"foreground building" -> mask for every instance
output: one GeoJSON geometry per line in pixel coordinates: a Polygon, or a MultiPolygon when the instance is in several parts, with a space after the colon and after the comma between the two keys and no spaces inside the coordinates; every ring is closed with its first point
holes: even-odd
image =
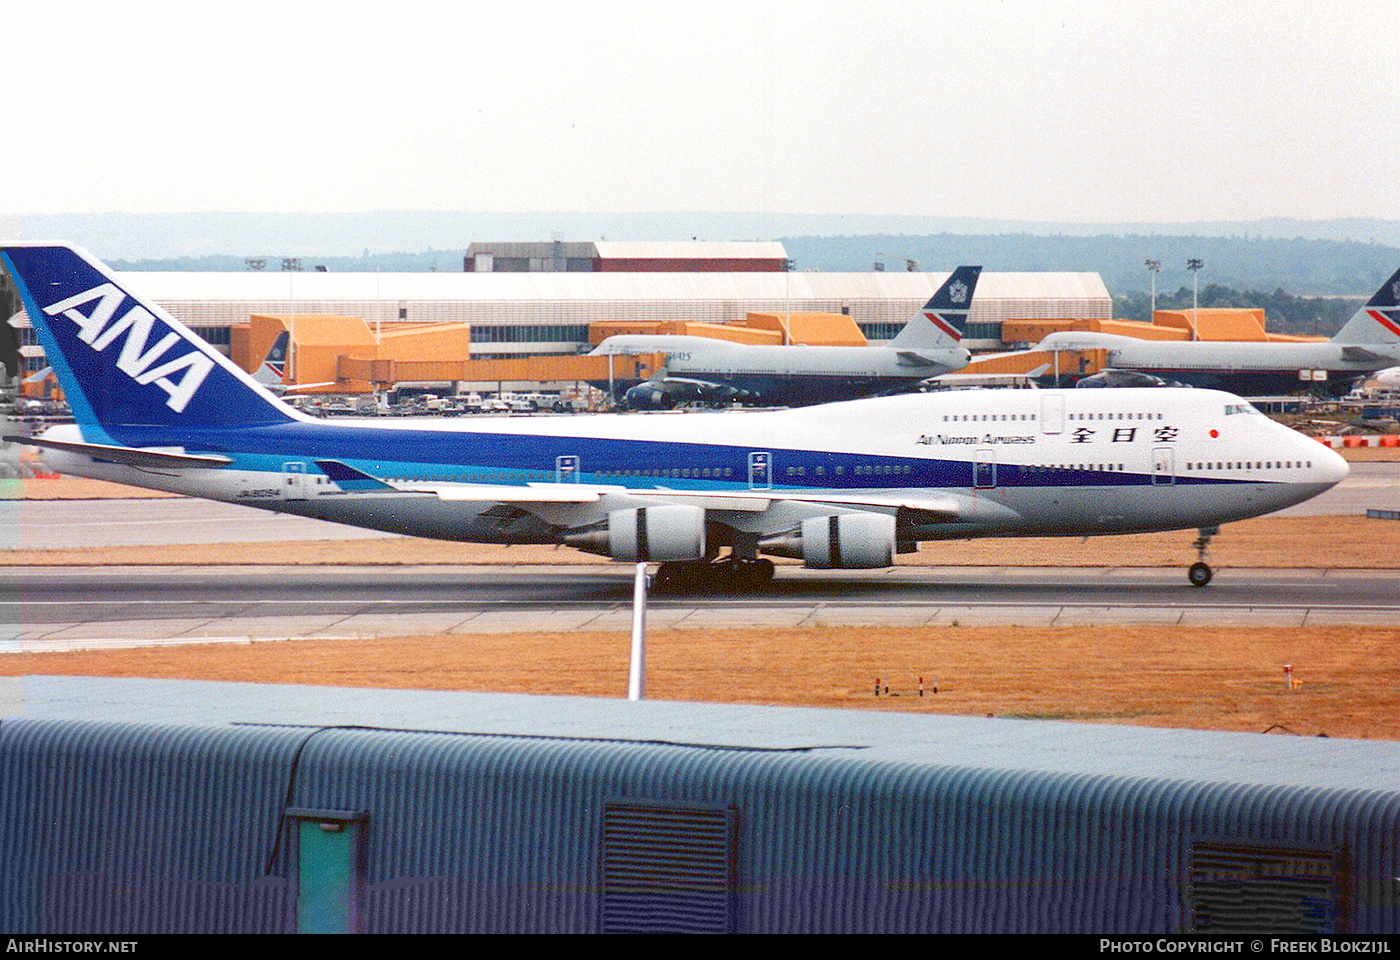
{"type": "Polygon", "coordinates": [[[372,932],[820,932],[1395,933],[1400,925],[1400,744],[1004,719],[643,701],[141,680],[34,677],[0,680],[0,928],[15,934],[357,930],[372,932]]]}

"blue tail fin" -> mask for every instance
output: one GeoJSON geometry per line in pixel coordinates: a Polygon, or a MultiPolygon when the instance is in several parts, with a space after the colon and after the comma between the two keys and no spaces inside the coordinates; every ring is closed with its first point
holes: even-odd
{"type": "Polygon", "coordinates": [[[958,345],[963,337],[973,296],[982,268],[978,266],[959,266],[935,293],[919,313],[908,321],[905,327],[888,345],[901,348],[920,347],[949,347],[958,345]]]}
{"type": "Polygon", "coordinates": [[[26,311],[84,434],[110,437],[122,427],[226,427],[281,423],[298,417],[239,368],[155,304],[132,294],[103,264],[78,249],[60,245],[0,247],[0,260],[18,287],[26,311]]]}

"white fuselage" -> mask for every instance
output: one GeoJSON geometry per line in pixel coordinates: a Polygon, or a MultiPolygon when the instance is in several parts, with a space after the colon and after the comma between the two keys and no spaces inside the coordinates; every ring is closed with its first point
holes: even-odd
{"type": "MultiPolygon", "coordinates": [[[[84,455],[47,450],[43,457],[55,470],[413,535],[484,542],[558,542],[561,532],[600,521],[612,510],[662,501],[695,503],[720,523],[756,536],[782,532],[806,517],[827,515],[849,501],[899,515],[911,539],[1006,535],[1104,534],[1212,526],[1277,510],[1318,494],[1346,476],[1346,462],[1326,447],[1270,420],[1233,395],[1206,390],[1113,389],[1092,391],[968,391],[906,395],[782,411],[525,418],[301,421],[254,437],[223,436],[218,451],[234,461],[225,467],[164,471],[101,462],[84,455]],[[359,492],[330,478],[321,465],[330,459],[387,482],[399,492],[359,492]],[[580,489],[597,492],[596,503],[573,502],[567,498],[580,489]],[[522,504],[522,487],[535,499],[522,504]]],[[[51,439],[77,438],[76,426],[45,433],[51,439]]]]}
{"type": "Polygon", "coordinates": [[[666,374],[732,387],[767,402],[796,404],[851,399],[963,368],[971,356],[962,346],[922,346],[905,349],[876,346],[755,345],[735,343],[708,337],[657,335],[621,335],[607,338],[593,351],[594,355],[664,354],[666,374]]]}
{"type": "MultiPolygon", "coordinates": [[[[1270,343],[1202,341],[1153,341],[1115,334],[1087,332],[1059,332],[1048,335],[1032,349],[1039,352],[1106,350],[1105,367],[1144,372],[1200,386],[1216,387],[1247,394],[1281,391],[1310,385],[1313,373],[1320,370],[1346,382],[1351,378],[1400,362],[1400,344],[1366,344],[1362,356],[1355,346],[1328,341],[1312,343],[1270,343]]],[[[1066,376],[1078,371],[1064,370],[1066,376]]]]}

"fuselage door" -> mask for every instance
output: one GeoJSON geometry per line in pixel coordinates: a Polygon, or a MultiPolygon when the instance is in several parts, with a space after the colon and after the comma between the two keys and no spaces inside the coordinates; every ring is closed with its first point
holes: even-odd
{"type": "Polygon", "coordinates": [[[304,462],[296,461],[283,463],[283,475],[282,492],[284,500],[307,500],[307,479],[306,466],[304,462]]]}
{"type": "Polygon", "coordinates": [[[1153,450],[1152,480],[1154,485],[1174,485],[1174,450],[1170,447],[1158,447],[1153,450]]]}
{"type": "Polygon", "coordinates": [[[995,450],[991,448],[981,448],[976,451],[976,458],[974,462],[973,480],[974,489],[990,489],[995,488],[997,484],[995,450]]]}
{"type": "Polygon", "coordinates": [[[1042,434],[1059,434],[1063,432],[1065,419],[1065,397],[1061,394],[1051,394],[1042,396],[1041,411],[1042,434]]]}
{"type": "Polygon", "coordinates": [[[579,479],[579,457],[575,455],[564,455],[556,457],[556,483],[577,483],[579,479]]]}
{"type": "Polygon", "coordinates": [[[749,489],[760,490],[772,489],[772,456],[770,452],[751,452],[748,457],[749,489]]]}

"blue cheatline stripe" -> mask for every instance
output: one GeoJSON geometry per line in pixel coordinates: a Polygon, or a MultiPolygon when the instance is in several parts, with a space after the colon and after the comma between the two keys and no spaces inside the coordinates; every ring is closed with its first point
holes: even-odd
{"type": "MultiPolygon", "coordinates": [[[[193,452],[223,453],[234,458],[233,468],[280,473],[287,462],[307,463],[311,471],[327,472],[315,462],[335,460],[372,478],[499,484],[555,482],[560,457],[577,458],[575,474],[580,482],[644,489],[739,491],[749,489],[749,454],[759,452],[770,454],[773,490],[851,490],[973,487],[973,461],[854,454],[792,449],[756,450],[730,445],[549,436],[339,427],[300,422],[272,427],[186,431],[145,428],[124,430],[124,440],[134,446],[180,445],[193,452]]],[[[1071,486],[1115,488],[1152,485],[1152,473],[1035,466],[1003,463],[996,464],[997,488],[1041,488],[1071,486]]],[[[1263,478],[1213,478],[1175,475],[1174,484],[1187,485],[1268,482],[1263,478]]]]}

